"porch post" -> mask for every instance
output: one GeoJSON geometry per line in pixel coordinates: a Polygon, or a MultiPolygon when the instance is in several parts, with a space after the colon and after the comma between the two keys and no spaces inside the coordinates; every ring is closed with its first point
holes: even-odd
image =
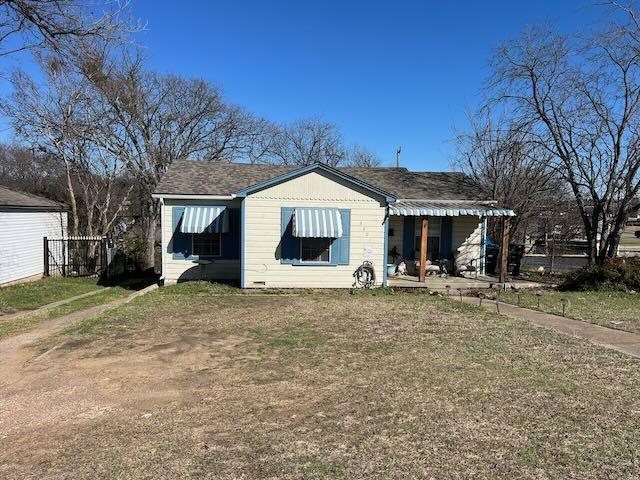
{"type": "Polygon", "coordinates": [[[419,282],[425,282],[426,276],[427,245],[428,221],[428,217],[424,216],[422,217],[421,230],[420,255],[419,264],[419,282]]]}
{"type": "Polygon", "coordinates": [[[502,220],[502,243],[500,253],[500,262],[499,279],[499,283],[504,283],[506,280],[508,272],[508,258],[510,235],[510,217],[505,216],[502,220]]]}

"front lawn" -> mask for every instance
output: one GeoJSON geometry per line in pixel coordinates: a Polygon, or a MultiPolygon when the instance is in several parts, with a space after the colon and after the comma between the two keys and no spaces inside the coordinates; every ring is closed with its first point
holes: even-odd
{"type": "Polygon", "coordinates": [[[358,292],[300,292],[283,295],[223,294],[232,292],[216,286],[194,283],[162,288],[94,319],[89,319],[38,345],[32,356],[57,347],[42,360],[24,363],[18,371],[2,372],[0,478],[212,478],[221,479],[366,478],[637,478],[640,468],[640,362],[636,359],[451,300],[422,293],[358,292]]]}
{"type": "Polygon", "coordinates": [[[620,241],[620,245],[624,246],[635,247],[640,247],[640,238],[636,237],[633,233],[623,233],[621,236],[620,241]]]}
{"type": "MultiPolygon", "coordinates": [[[[551,290],[543,290],[537,291],[522,290],[520,294],[520,306],[558,315],[562,315],[562,298],[567,299],[566,316],[572,318],[608,327],[640,334],[640,294],[617,292],[588,291],[584,292],[562,292],[551,290]],[[535,293],[541,293],[539,297],[535,293]]],[[[517,294],[511,291],[500,293],[500,301],[517,304],[517,294]]]]}
{"type": "Polygon", "coordinates": [[[96,278],[67,278],[49,277],[41,280],[14,285],[2,288],[0,288],[0,314],[11,313],[22,310],[30,310],[35,309],[44,305],[85,293],[101,288],[97,283],[96,278]]]}
{"type": "Polygon", "coordinates": [[[47,320],[64,316],[77,311],[87,309],[94,306],[101,305],[130,294],[130,290],[120,287],[112,287],[114,288],[105,289],[93,295],[77,299],[50,309],[12,319],[2,319],[0,316],[0,340],[21,333],[42,322],[47,320]]]}

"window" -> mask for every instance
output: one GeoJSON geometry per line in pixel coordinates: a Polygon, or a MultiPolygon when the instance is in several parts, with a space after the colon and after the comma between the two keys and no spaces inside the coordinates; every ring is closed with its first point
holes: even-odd
{"type": "Polygon", "coordinates": [[[203,232],[205,233],[193,234],[193,254],[200,256],[220,256],[221,234],[219,233],[211,233],[203,232]]]}
{"type": "MultiPolygon", "coordinates": [[[[441,259],[440,256],[440,236],[434,236],[427,234],[427,259],[433,261],[441,259]]],[[[415,238],[416,250],[416,258],[419,258],[421,239],[419,236],[415,238]]]]}
{"type": "MultiPolygon", "coordinates": [[[[432,261],[441,260],[441,250],[440,248],[442,217],[429,217],[429,220],[427,232],[427,259],[432,261]]],[[[415,232],[416,230],[415,245],[416,259],[419,258],[420,247],[421,243],[421,220],[418,216],[415,223],[415,232]]]]}
{"type": "Polygon", "coordinates": [[[330,263],[330,246],[333,239],[327,238],[300,238],[301,252],[301,262],[319,262],[330,263]]]}

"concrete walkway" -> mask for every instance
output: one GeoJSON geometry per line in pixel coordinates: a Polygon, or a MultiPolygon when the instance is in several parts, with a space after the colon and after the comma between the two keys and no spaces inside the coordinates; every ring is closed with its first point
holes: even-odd
{"type": "MultiPolygon", "coordinates": [[[[640,335],[633,333],[608,328],[586,322],[528,309],[505,303],[499,302],[499,313],[514,318],[529,321],[535,325],[553,330],[559,333],[588,340],[595,344],[640,358],[640,335]]],[[[487,311],[496,312],[496,301],[484,299],[482,305],[487,311]]],[[[472,297],[462,297],[462,300],[466,303],[479,306],[479,299],[472,297]]]]}

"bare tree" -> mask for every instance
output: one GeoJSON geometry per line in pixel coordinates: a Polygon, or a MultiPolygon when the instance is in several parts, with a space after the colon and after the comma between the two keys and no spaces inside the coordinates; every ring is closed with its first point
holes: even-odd
{"type": "Polygon", "coordinates": [[[123,24],[122,20],[123,6],[117,2],[101,2],[93,4],[71,0],[1,0],[0,5],[0,57],[39,47],[46,47],[59,53],[68,48],[74,41],[90,37],[112,40],[118,38],[123,32],[123,24]],[[97,14],[93,13],[92,9],[102,10],[97,14]]]}
{"type": "Polygon", "coordinates": [[[0,183],[25,192],[49,198],[61,202],[67,202],[67,193],[64,168],[57,159],[49,155],[45,155],[40,152],[15,144],[8,145],[0,144],[0,183]]]}
{"type": "Polygon", "coordinates": [[[100,130],[105,133],[96,139],[96,143],[113,157],[121,159],[135,178],[140,189],[141,228],[147,243],[146,259],[147,269],[154,266],[155,235],[159,216],[157,201],[150,197],[159,180],[175,159],[186,159],[216,161],[232,161],[249,152],[258,159],[265,153],[253,143],[262,132],[263,122],[255,119],[244,110],[226,103],[217,87],[198,79],[185,79],[175,76],[163,76],[146,70],[140,56],[113,56],[104,51],[90,51],[78,58],[78,64],[83,75],[92,86],[98,96],[95,103],[101,105],[100,130]]]}
{"type": "Polygon", "coordinates": [[[517,212],[517,216],[512,219],[511,227],[514,238],[523,237],[526,233],[524,227],[533,217],[537,216],[537,206],[543,203],[549,203],[546,198],[564,188],[558,174],[550,167],[551,154],[532,138],[526,127],[508,121],[503,115],[496,119],[490,109],[484,109],[476,115],[468,115],[471,130],[456,137],[457,153],[453,160],[454,167],[466,173],[469,182],[483,193],[485,197],[495,200],[501,205],[517,212]]]}
{"type": "Polygon", "coordinates": [[[629,24],[610,28],[589,39],[568,38],[547,29],[536,28],[528,31],[517,40],[502,45],[495,54],[490,84],[498,99],[507,103],[521,122],[526,123],[537,134],[539,142],[553,155],[554,165],[567,181],[572,191],[584,225],[589,247],[589,261],[601,264],[616,254],[622,226],[640,187],[639,175],[640,157],[638,129],[640,117],[640,51],[631,34],[629,24]]]}
{"type": "Polygon", "coordinates": [[[271,162],[286,165],[306,165],[318,162],[333,166],[338,166],[344,161],[346,156],[341,134],[335,125],[316,119],[307,119],[276,128],[265,159],[271,162]]]}
{"type": "Polygon", "coordinates": [[[16,134],[33,148],[50,158],[56,159],[63,168],[67,192],[66,200],[72,212],[71,234],[105,235],[109,232],[124,208],[126,199],[132,188],[132,183],[123,181],[125,163],[118,157],[105,150],[97,141],[104,135],[101,112],[88,82],[50,57],[39,56],[40,63],[48,79],[43,86],[36,84],[25,72],[15,72],[11,79],[14,89],[11,101],[4,104],[3,109],[12,122],[16,134]]]}
{"type": "Polygon", "coordinates": [[[376,155],[367,149],[357,145],[353,145],[346,153],[346,166],[354,168],[372,168],[381,166],[382,162],[376,155]]]}

